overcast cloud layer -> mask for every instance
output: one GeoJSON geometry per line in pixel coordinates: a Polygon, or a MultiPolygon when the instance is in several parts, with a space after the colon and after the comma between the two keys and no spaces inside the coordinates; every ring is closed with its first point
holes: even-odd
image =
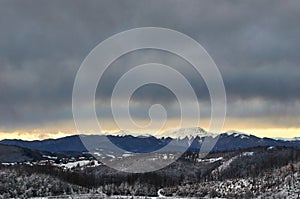
{"type": "MultiPolygon", "coordinates": [[[[170,28],[185,33],[202,44],[217,64],[224,80],[228,101],[228,118],[267,118],[285,127],[300,127],[300,38],[299,13],[300,1],[273,1],[236,1],[162,0],[117,0],[86,1],[68,0],[34,0],[28,1],[2,0],[0,6],[0,130],[8,131],[25,127],[62,121],[72,119],[72,89],[77,70],[85,57],[97,44],[112,35],[131,28],[150,26],[170,28]]],[[[111,117],[108,101],[113,85],[123,72],[138,64],[156,61],[173,66],[189,79],[201,103],[204,116],[209,117],[209,97],[205,84],[187,63],[172,54],[150,50],[145,50],[140,52],[133,52],[114,62],[100,83],[97,96],[106,102],[98,104],[99,117],[107,118],[111,117]]],[[[161,103],[166,106],[170,117],[178,117],[179,111],[173,103],[177,103],[173,94],[161,87],[150,86],[140,89],[132,99],[132,112],[135,118],[147,118],[147,107],[154,103],[161,103]]]]}

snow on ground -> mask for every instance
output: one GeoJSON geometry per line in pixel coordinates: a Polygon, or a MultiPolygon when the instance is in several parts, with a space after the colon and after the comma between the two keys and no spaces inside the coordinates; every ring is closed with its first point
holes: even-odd
{"type": "Polygon", "coordinates": [[[79,160],[81,161],[69,162],[65,164],[60,164],[60,166],[65,167],[70,169],[75,167],[78,166],[84,166],[90,163],[90,161],[88,160],[79,160]]]}
{"type": "Polygon", "coordinates": [[[101,165],[98,161],[94,160],[80,160],[78,161],[70,162],[63,164],[53,164],[56,166],[65,168],[70,169],[77,167],[89,166],[93,167],[101,165]]]}
{"type": "Polygon", "coordinates": [[[3,165],[7,166],[12,165],[16,165],[18,163],[0,163],[3,165]]]}
{"type": "Polygon", "coordinates": [[[239,157],[240,156],[235,156],[226,161],[222,163],[222,165],[217,168],[219,171],[222,171],[228,168],[233,161],[239,157]]]}
{"type": "Polygon", "coordinates": [[[271,146],[267,148],[267,150],[271,150],[275,148],[274,146],[271,146]]]}
{"type": "Polygon", "coordinates": [[[127,153],[126,153],[121,156],[125,157],[129,157],[134,155],[133,154],[127,153]]]}
{"type": "MultiPolygon", "coordinates": [[[[56,196],[48,197],[33,197],[29,199],[91,199],[95,198],[100,199],[174,199],[174,197],[167,197],[163,196],[159,197],[153,196],[152,197],[148,196],[125,196],[121,195],[105,196],[98,194],[82,194],[78,195],[68,195],[60,196],[54,197],[56,196]]],[[[176,199],[196,199],[196,197],[176,197],[176,199]]]]}
{"type": "Polygon", "coordinates": [[[218,161],[223,160],[223,157],[219,157],[217,158],[211,158],[205,159],[199,158],[195,161],[200,162],[207,162],[212,163],[218,161]]]}
{"type": "Polygon", "coordinates": [[[115,158],[115,156],[110,154],[106,154],[106,156],[113,158],[115,158]]]}
{"type": "Polygon", "coordinates": [[[300,198],[300,162],[295,164],[290,164],[263,174],[262,176],[255,177],[239,178],[229,179],[223,180],[207,181],[199,183],[184,184],[176,187],[166,188],[162,189],[169,195],[177,194],[182,195],[188,195],[192,193],[197,196],[198,193],[200,195],[204,193],[207,194],[204,198],[214,198],[218,197],[227,198],[257,198],[261,199],[268,198],[283,198],[296,199],[300,198]]]}
{"type": "Polygon", "coordinates": [[[245,152],[241,155],[244,156],[253,156],[254,154],[254,152],[245,152]]]}
{"type": "Polygon", "coordinates": [[[50,159],[56,160],[58,158],[54,156],[50,156],[44,155],[41,157],[44,157],[50,159]]]}
{"type": "Polygon", "coordinates": [[[94,155],[98,156],[102,156],[103,155],[98,152],[93,152],[94,155]]]}

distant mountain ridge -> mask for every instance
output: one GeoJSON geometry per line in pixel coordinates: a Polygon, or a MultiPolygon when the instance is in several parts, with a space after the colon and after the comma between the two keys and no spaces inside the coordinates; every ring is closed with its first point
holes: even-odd
{"type": "Polygon", "coordinates": [[[277,140],[291,141],[300,141],[300,137],[295,137],[293,138],[273,138],[277,140]]]}
{"type": "Polygon", "coordinates": [[[79,135],[71,135],[73,136],[68,136],[56,139],[47,139],[39,141],[39,140],[30,141],[26,141],[18,139],[7,139],[0,141],[0,145],[1,144],[13,145],[31,149],[34,150],[44,151],[53,152],[74,151],[78,151],[83,152],[81,151],[86,151],[86,149],[82,143],[80,138],[79,135]]]}
{"type": "MultiPolygon", "coordinates": [[[[107,138],[117,146],[127,151],[134,153],[142,153],[155,151],[165,146],[170,142],[174,140],[178,142],[178,147],[183,147],[187,145],[187,142],[190,145],[188,151],[199,151],[205,138],[210,137],[212,138],[218,135],[209,133],[200,128],[190,128],[191,134],[195,136],[187,136],[189,129],[178,130],[177,133],[184,132],[183,136],[176,139],[168,137],[166,138],[159,138],[152,136],[140,136],[136,137],[131,135],[108,135],[107,138]]],[[[269,138],[260,138],[253,135],[248,135],[233,131],[229,132],[220,134],[217,142],[212,151],[231,151],[256,147],[263,146],[278,146],[300,148],[300,140],[281,140],[269,138]]],[[[0,141],[0,144],[13,145],[35,150],[52,152],[57,153],[63,153],[67,152],[72,153],[77,152],[79,153],[87,151],[86,148],[81,141],[80,135],[74,135],[56,139],[48,139],[40,141],[27,141],[15,139],[8,139],[0,141]]],[[[100,148],[103,147],[109,147],[105,150],[110,150],[109,146],[106,146],[103,140],[105,135],[84,135],[85,139],[92,140],[92,141],[96,140],[100,148]]]]}
{"type": "Polygon", "coordinates": [[[19,146],[10,145],[0,144],[0,163],[11,163],[24,162],[28,162],[41,160],[48,159],[46,158],[52,156],[52,153],[50,152],[42,151],[32,150],[28,148],[24,148],[19,146]]]}

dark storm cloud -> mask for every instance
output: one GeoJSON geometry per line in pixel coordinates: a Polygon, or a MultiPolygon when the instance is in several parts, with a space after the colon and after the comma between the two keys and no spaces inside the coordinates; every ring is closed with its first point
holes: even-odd
{"type": "MultiPolygon", "coordinates": [[[[238,100],[249,100],[257,98],[270,103],[265,103],[258,115],[268,115],[268,104],[277,103],[281,112],[286,107],[292,107],[291,103],[297,103],[300,98],[300,55],[300,29],[298,21],[300,17],[299,7],[300,1],[205,1],[191,0],[187,1],[175,0],[168,0],[160,1],[152,0],[142,1],[138,0],[64,1],[33,0],[29,1],[3,0],[0,5],[0,128],[10,128],[19,125],[55,121],[72,118],[71,107],[71,98],[73,83],[77,71],[81,63],[90,50],[100,42],[113,34],[132,28],[147,26],[159,26],[178,30],[192,37],[202,44],[210,54],[218,66],[223,76],[229,102],[229,108],[238,100]]],[[[202,80],[191,70],[189,65],[169,55],[159,56],[154,52],[138,52],[130,57],[119,61],[107,73],[99,89],[98,96],[108,100],[111,93],[112,86],[122,73],[117,66],[124,66],[127,70],[133,65],[151,60],[173,65],[189,79],[197,93],[200,101],[209,101],[207,90],[202,80]]],[[[133,101],[151,103],[161,100],[165,102],[174,100],[174,96],[159,89],[148,88],[135,96],[133,101]]],[[[229,109],[229,113],[243,117],[247,114],[235,107],[235,112],[229,109]]]]}

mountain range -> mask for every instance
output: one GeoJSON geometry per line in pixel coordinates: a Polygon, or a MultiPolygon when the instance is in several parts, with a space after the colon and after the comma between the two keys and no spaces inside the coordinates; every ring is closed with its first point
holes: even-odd
{"type": "MultiPolygon", "coordinates": [[[[191,152],[199,151],[203,143],[206,138],[218,138],[216,143],[212,150],[213,152],[231,151],[244,149],[263,146],[269,147],[270,146],[274,146],[291,147],[300,149],[300,140],[297,139],[293,140],[287,140],[267,138],[262,138],[252,135],[247,135],[236,131],[232,131],[220,134],[221,135],[212,134],[200,128],[191,128],[187,129],[182,129],[176,132],[175,135],[180,135],[180,132],[184,132],[184,136],[177,136],[177,138],[166,137],[159,138],[152,136],[134,136],[126,134],[127,135],[108,135],[107,137],[112,143],[128,152],[135,153],[142,153],[155,151],[165,146],[172,141],[179,143],[170,150],[176,151],[176,148],[189,146],[188,151],[193,151],[191,152]],[[191,132],[191,136],[186,136],[187,132],[191,132]]],[[[87,150],[81,140],[84,136],[84,140],[89,140],[95,142],[95,148],[102,150],[104,149],[108,151],[111,150],[110,145],[106,145],[104,141],[105,135],[74,135],[55,139],[51,139],[28,141],[17,139],[7,139],[0,141],[0,144],[5,145],[12,145],[32,150],[49,152],[54,153],[59,153],[67,155],[81,154],[82,152],[86,152],[87,150]]]]}

